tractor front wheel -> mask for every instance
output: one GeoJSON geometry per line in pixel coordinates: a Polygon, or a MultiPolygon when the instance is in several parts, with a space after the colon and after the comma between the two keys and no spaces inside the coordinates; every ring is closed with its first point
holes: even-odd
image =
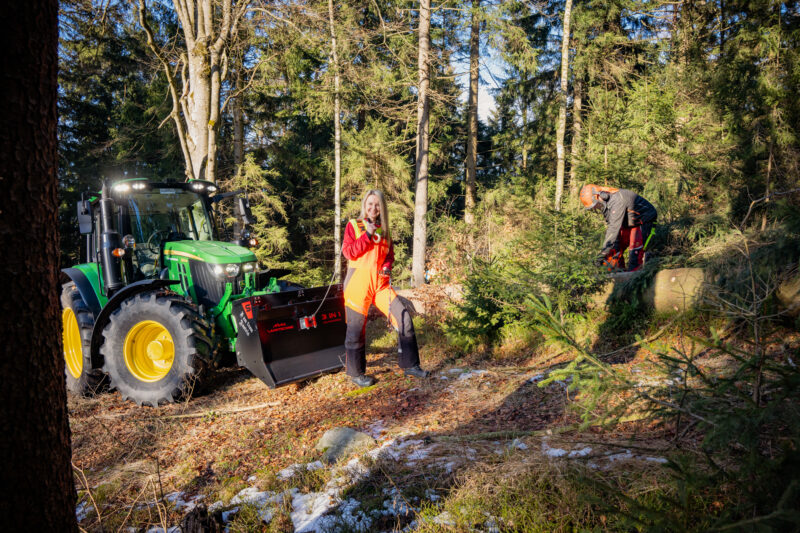
{"type": "Polygon", "coordinates": [[[101,349],[105,362],[104,368],[111,380],[110,386],[120,391],[123,398],[132,400],[139,405],[146,404],[156,407],[161,403],[170,403],[183,398],[197,390],[210,360],[212,343],[209,337],[210,328],[193,304],[175,295],[147,293],[133,296],[123,302],[121,306],[111,314],[109,323],[103,331],[104,343],[101,349]]]}
{"type": "Polygon", "coordinates": [[[90,351],[91,338],[94,324],[94,319],[74,283],[70,282],[63,286],[61,297],[62,313],[62,332],[65,363],[67,388],[70,392],[83,396],[92,395],[100,390],[105,385],[106,377],[100,370],[92,367],[90,351]]]}

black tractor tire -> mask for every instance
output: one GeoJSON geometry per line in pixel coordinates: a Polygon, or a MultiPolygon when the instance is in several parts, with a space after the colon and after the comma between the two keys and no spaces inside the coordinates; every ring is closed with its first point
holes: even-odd
{"type": "Polygon", "coordinates": [[[146,293],[133,296],[122,302],[121,306],[111,314],[109,322],[103,331],[104,343],[101,349],[105,361],[104,368],[110,378],[110,387],[119,391],[122,397],[141,405],[145,404],[155,407],[162,403],[170,403],[186,398],[199,391],[208,369],[212,354],[211,327],[198,311],[194,304],[174,294],[164,293],[146,293]],[[143,347],[153,343],[150,331],[167,332],[173,355],[169,362],[162,362],[157,366],[149,366],[150,350],[143,356],[143,347]]]}
{"type": "MultiPolygon", "coordinates": [[[[91,353],[91,338],[94,325],[94,318],[88,307],[74,283],[70,282],[62,286],[61,300],[62,310],[62,331],[64,346],[66,383],[68,391],[80,396],[92,396],[107,387],[107,376],[98,368],[92,368],[91,353]],[[74,318],[80,338],[80,353],[72,362],[72,369],[67,362],[67,353],[70,348],[70,342],[67,338],[67,326],[66,321],[74,318]],[[70,318],[66,312],[68,308],[73,312],[70,318]]],[[[78,350],[77,341],[72,348],[78,350]]]]}

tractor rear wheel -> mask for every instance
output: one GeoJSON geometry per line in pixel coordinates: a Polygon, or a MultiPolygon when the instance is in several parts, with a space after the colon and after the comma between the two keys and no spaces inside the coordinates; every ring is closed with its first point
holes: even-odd
{"type": "Polygon", "coordinates": [[[105,386],[106,377],[101,370],[92,368],[90,345],[94,322],[94,318],[75,285],[71,282],[63,285],[61,297],[62,313],[62,331],[65,362],[66,384],[69,391],[82,396],[93,395],[105,386]]]}
{"type": "Polygon", "coordinates": [[[109,323],[103,330],[104,343],[101,349],[105,362],[104,368],[111,380],[110,387],[120,391],[123,398],[132,400],[139,405],[146,404],[156,407],[161,403],[170,403],[188,396],[197,391],[208,366],[212,350],[210,327],[193,304],[176,295],[159,293],[146,293],[133,296],[123,302],[120,307],[111,314],[109,323]]]}

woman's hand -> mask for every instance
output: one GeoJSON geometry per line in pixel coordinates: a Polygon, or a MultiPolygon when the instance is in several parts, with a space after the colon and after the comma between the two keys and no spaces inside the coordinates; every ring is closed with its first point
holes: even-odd
{"type": "Polygon", "coordinates": [[[371,222],[367,219],[366,218],[363,220],[366,232],[370,235],[370,237],[375,234],[376,226],[376,225],[371,222]]]}

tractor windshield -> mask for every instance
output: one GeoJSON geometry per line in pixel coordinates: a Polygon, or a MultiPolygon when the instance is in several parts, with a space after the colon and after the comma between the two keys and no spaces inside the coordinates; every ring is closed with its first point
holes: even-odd
{"type": "Polygon", "coordinates": [[[150,191],[130,194],[126,200],[127,214],[130,229],[137,242],[148,246],[158,245],[164,240],[212,240],[212,224],[203,199],[199,194],[180,189],[163,188],[150,191]]]}

